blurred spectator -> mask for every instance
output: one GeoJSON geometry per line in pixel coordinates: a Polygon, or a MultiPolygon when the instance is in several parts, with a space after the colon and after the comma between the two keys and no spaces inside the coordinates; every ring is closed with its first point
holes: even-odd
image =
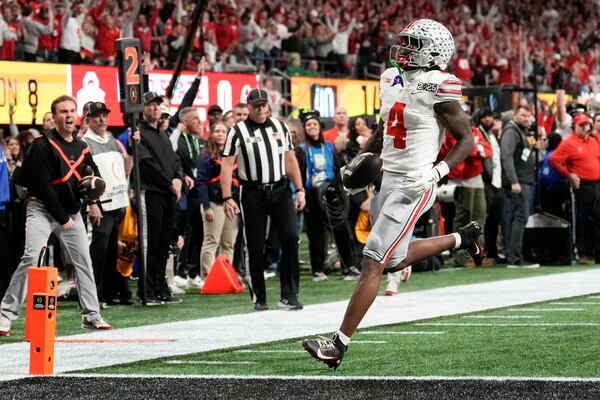
{"type": "MultiPolygon", "coordinates": [[[[471,221],[476,221],[484,228],[486,213],[486,203],[483,178],[484,166],[483,161],[492,157],[492,149],[490,144],[485,139],[482,133],[475,127],[470,127],[474,137],[475,146],[465,160],[457,165],[448,173],[449,183],[456,186],[454,193],[455,214],[453,227],[458,227],[466,225],[471,221]]],[[[440,157],[445,158],[452,148],[456,145],[457,141],[452,135],[446,134],[445,139],[440,152],[440,157]]],[[[454,257],[455,265],[474,268],[475,266],[472,260],[467,260],[468,256],[466,252],[455,252],[454,257]]]]}
{"type": "Polygon", "coordinates": [[[348,123],[349,120],[346,108],[342,106],[338,106],[335,110],[335,114],[333,118],[334,126],[330,129],[322,133],[326,142],[334,143],[337,138],[340,137],[347,138],[349,134],[348,123]]]}
{"type": "MultiPolygon", "coordinates": [[[[231,219],[227,218],[223,209],[223,199],[220,182],[221,162],[221,155],[227,135],[227,128],[223,123],[217,122],[211,128],[207,147],[198,160],[198,168],[197,188],[199,199],[203,209],[202,218],[204,222],[204,235],[201,254],[200,256],[202,277],[205,279],[213,264],[218,250],[220,254],[224,254],[233,261],[234,249],[238,227],[238,218],[231,219]]],[[[234,166],[231,189],[231,196],[239,202],[239,183],[234,166]]]]}
{"type": "Polygon", "coordinates": [[[67,64],[79,64],[81,61],[81,28],[79,23],[76,18],[80,16],[80,9],[79,4],[75,5],[74,6],[70,0],[65,0],[67,5],[56,6],[58,16],[62,17],[61,32],[58,53],[58,61],[67,64]]]}
{"type": "MultiPolygon", "coordinates": [[[[24,6],[22,13],[23,42],[26,61],[37,61],[37,55],[39,39],[41,35],[48,35],[52,33],[54,17],[51,7],[46,8],[46,12],[47,22],[43,24],[35,20],[33,14],[33,9],[29,6],[24,6]]],[[[49,3],[47,0],[45,4],[49,3]]]]}
{"type": "Polygon", "coordinates": [[[558,133],[552,133],[547,137],[548,143],[547,153],[538,167],[538,180],[540,195],[541,206],[544,211],[564,219],[566,215],[564,208],[565,203],[569,198],[569,192],[566,179],[550,164],[549,160],[552,155],[563,139],[558,133]]]}
{"type": "MultiPolygon", "coordinates": [[[[27,197],[27,193],[25,188],[19,184],[24,156],[24,150],[18,137],[8,137],[6,141],[7,156],[10,179],[10,201],[9,205],[10,217],[10,270],[14,271],[18,265],[24,250],[25,236],[26,203],[27,197]]],[[[30,137],[32,133],[25,131],[30,137]]]]}
{"type": "Polygon", "coordinates": [[[13,7],[5,6],[0,17],[0,59],[5,60],[14,60],[15,43],[19,38],[19,26],[15,21],[13,13],[13,7]]]}
{"type": "Polygon", "coordinates": [[[283,97],[280,91],[274,88],[273,83],[273,79],[269,77],[262,79],[262,88],[266,91],[269,96],[269,103],[271,107],[271,116],[275,118],[280,118],[282,112],[282,108],[286,106],[289,107],[293,107],[293,105],[290,101],[283,97]]]}
{"type": "Polygon", "coordinates": [[[478,129],[491,147],[492,151],[492,158],[484,161],[484,170],[482,176],[485,185],[484,186],[486,201],[486,217],[484,229],[484,240],[487,250],[487,263],[497,261],[499,256],[498,245],[498,236],[503,214],[504,194],[502,187],[502,175],[501,156],[500,139],[501,123],[499,119],[495,119],[493,113],[488,109],[483,109],[479,116],[479,122],[478,129]]]}
{"type": "Polygon", "coordinates": [[[12,275],[12,269],[10,265],[10,256],[11,250],[9,246],[10,242],[10,221],[8,208],[10,201],[10,186],[9,163],[8,161],[10,157],[9,152],[5,145],[4,138],[0,135],[0,252],[3,256],[0,259],[0,297],[3,297],[5,293],[12,275]]]}
{"type": "Polygon", "coordinates": [[[115,26],[115,21],[113,16],[109,14],[102,14],[105,8],[108,0],[101,0],[100,4],[89,12],[97,28],[96,47],[99,53],[99,63],[102,65],[115,65],[116,51],[116,46],[115,42],[121,35],[119,28],[115,26]]]}
{"type": "Polygon", "coordinates": [[[202,246],[203,229],[198,192],[194,186],[197,175],[197,162],[206,144],[202,136],[203,132],[202,123],[197,111],[190,107],[185,107],[178,112],[180,121],[176,129],[170,137],[171,141],[178,140],[174,144],[174,149],[180,161],[187,183],[184,189],[184,195],[186,199],[185,207],[180,212],[178,217],[177,230],[184,238],[184,245],[179,254],[177,261],[177,271],[180,278],[186,278],[185,287],[190,288],[202,288],[199,274],[200,250],[202,246]]]}
{"type": "MultiPolygon", "coordinates": [[[[216,0],[208,2],[201,29],[195,37],[192,52],[185,60],[185,68],[193,68],[201,53],[205,53],[212,67],[228,71],[232,63],[245,65],[245,71],[249,70],[248,59],[258,71],[275,67],[283,70],[292,62],[298,69],[317,57],[321,64],[307,69],[363,78],[378,74],[399,28],[414,19],[432,17],[445,24],[453,34],[456,42],[457,54],[450,68],[466,82],[479,85],[510,83],[531,85],[535,78],[543,91],[562,89],[571,94],[600,92],[600,68],[597,61],[600,54],[600,12],[593,2],[578,0],[564,4],[557,0],[542,2],[523,2],[509,0],[500,8],[496,4],[456,0],[449,6],[434,0],[414,0],[403,13],[398,13],[399,6],[389,0],[361,3],[355,0],[346,0],[341,3],[329,0],[316,4],[296,0],[286,3],[277,0],[264,7],[258,2],[240,2],[234,7],[216,0]],[[297,53],[301,58],[299,66],[297,60],[297,53]],[[563,26],[560,21],[570,21],[563,26]]],[[[75,51],[73,36],[75,26],[67,14],[71,11],[80,28],[79,32],[84,62],[114,65],[114,39],[121,37],[140,37],[144,50],[151,51],[153,60],[161,68],[172,67],[190,24],[190,16],[196,4],[190,0],[152,0],[144,4],[139,0],[55,1],[46,0],[42,2],[30,2],[23,9],[24,19],[20,19],[22,1],[5,3],[2,10],[5,22],[12,34],[2,40],[10,43],[3,51],[3,59],[22,59],[23,44],[30,52],[31,44],[21,37],[31,7],[44,26],[48,21],[48,12],[54,8],[57,17],[52,30],[40,45],[44,59],[52,59],[57,48],[75,51]],[[100,53],[98,58],[94,57],[94,47],[100,53]]],[[[4,25],[0,23],[0,32],[6,32],[4,25]]]]}

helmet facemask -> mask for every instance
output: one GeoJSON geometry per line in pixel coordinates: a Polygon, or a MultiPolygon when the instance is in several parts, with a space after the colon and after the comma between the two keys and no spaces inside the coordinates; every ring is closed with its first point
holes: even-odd
{"type": "Polygon", "coordinates": [[[451,33],[442,25],[435,21],[423,19],[415,21],[407,26],[403,31],[398,34],[395,45],[391,46],[390,51],[390,59],[392,63],[403,69],[412,68],[427,68],[437,66],[445,69],[454,51],[454,42],[451,33]]]}
{"type": "Polygon", "coordinates": [[[405,69],[409,67],[429,67],[425,53],[429,51],[426,49],[431,45],[431,40],[426,38],[421,38],[405,33],[401,33],[397,35],[396,44],[391,46],[390,51],[390,59],[396,62],[400,68],[405,69]]]}

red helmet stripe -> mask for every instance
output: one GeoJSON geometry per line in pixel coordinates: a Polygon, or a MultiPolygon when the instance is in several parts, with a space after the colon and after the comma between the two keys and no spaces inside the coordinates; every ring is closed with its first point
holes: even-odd
{"type": "Polygon", "coordinates": [[[414,21],[413,21],[401,31],[404,32],[408,31],[408,29],[409,29],[418,21],[416,20],[414,21]]]}

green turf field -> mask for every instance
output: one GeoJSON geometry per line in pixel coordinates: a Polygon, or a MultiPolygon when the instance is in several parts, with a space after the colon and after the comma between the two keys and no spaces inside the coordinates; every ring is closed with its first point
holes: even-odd
{"type": "MultiPolygon", "coordinates": [[[[196,290],[191,290],[180,298],[184,301],[180,304],[149,307],[139,305],[114,307],[102,311],[103,317],[117,328],[131,327],[175,321],[190,320],[250,312],[254,312],[248,293],[220,295],[202,295],[196,290]]],[[[436,272],[413,273],[410,283],[401,286],[402,292],[430,289],[458,285],[536,276],[585,270],[595,267],[568,266],[570,267],[542,267],[538,269],[527,270],[509,269],[502,267],[470,269],[455,269],[449,268],[436,272]]],[[[300,298],[304,304],[316,304],[349,299],[356,283],[341,281],[338,275],[332,275],[327,282],[313,283],[308,272],[301,275],[300,298]]],[[[80,328],[80,313],[77,302],[61,301],[58,306],[57,327],[57,336],[83,333],[87,331],[80,328]]],[[[0,343],[22,342],[24,334],[24,318],[20,317],[12,326],[10,336],[1,338],[0,343]]],[[[271,307],[276,308],[279,292],[279,281],[277,277],[267,281],[268,302],[271,307]]],[[[385,276],[382,280],[381,292],[385,286],[385,276]]],[[[134,281],[131,287],[135,294],[134,281]]]]}
{"type": "MultiPolygon", "coordinates": [[[[202,295],[196,290],[189,290],[186,294],[181,296],[183,302],[179,304],[150,307],[144,307],[140,305],[114,307],[102,311],[102,316],[117,328],[131,327],[175,321],[190,320],[249,312],[253,312],[248,293],[220,295],[202,295]]],[[[544,267],[530,270],[508,269],[501,267],[470,269],[443,269],[438,272],[413,273],[410,283],[401,286],[402,292],[430,289],[458,285],[536,276],[566,272],[579,271],[597,267],[588,267],[570,266],[568,267],[544,267]]],[[[300,298],[304,304],[316,304],[347,299],[349,298],[355,286],[355,282],[347,282],[339,280],[339,275],[332,275],[328,281],[316,283],[312,282],[310,274],[301,275],[300,298]]],[[[57,336],[82,333],[86,331],[80,328],[80,313],[77,302],[61,301],[58,306],[57,329],[57,336]]],[[[24,333],[24,318],[20,318],[12,324],[11,336],[0,339],[1,344],[22,341],[24,333]]],[[[279,293],[279,282],[277,277],[267,280],[268,303],[272,307],[276,307],[279,293]]],[[[381,292],[385,286],[385,276],[382,280],[381,292]]],[[[132,291],[136,292],[132,281],[132,291]]]]}
{"type": "MultiPolygon", "coordinates": [[[[469,376],[560,377],[600,377],[600,364],[596,361],[600,350],[600,295],[573,298],[506,308],[476,313],[359,330],[353,337],[350,348],[340,368],[334,373],[338,376],[469,376]]],[[[183,375],[332,375],[331,370],[311,358],[300,347],[298,339],[141,362],[84,371],[100,373],[129,374],[133,371],[138,374],[183,375]]],[[[425,279],[443,274],[429,274],[425,279]]],[[[435,308],[435,298],[431,305],[435,308]]]]}

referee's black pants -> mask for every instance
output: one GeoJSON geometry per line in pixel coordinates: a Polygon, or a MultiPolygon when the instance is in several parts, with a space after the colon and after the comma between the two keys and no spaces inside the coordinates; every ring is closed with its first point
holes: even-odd
{"type": "MultiPolygon", "coordinates": [[[[167,296],[170,294],[165,277],[166,267],[175,219],[175,203],[172,193],[146,192],[145,197],[147,229],[147,250],[146,293],[148,298],[167,296]]],[[[141,278],[138,282],[138,296],[140,296],[142,287],[141,278]]]]}
{"type": "Polygon", "coordinates": [[[271,216],[271,225],[277,230],[282,252],[279,273],[280,273],[281,299],[296,299],[298,293],[299,275],[298,250],[297,217],[290,189],[287,180],[283,180],[271,187],[264,187],[250,183],[243,184],[240,191],[241,209],[244,222],[244,232],[247,249],[246,272],[250,277],[249,284],[254,303],[266,303],[266,293],[264,277],[264,269],[265,261],[264,250],[267,222],[267,217],[271,216]]]}

